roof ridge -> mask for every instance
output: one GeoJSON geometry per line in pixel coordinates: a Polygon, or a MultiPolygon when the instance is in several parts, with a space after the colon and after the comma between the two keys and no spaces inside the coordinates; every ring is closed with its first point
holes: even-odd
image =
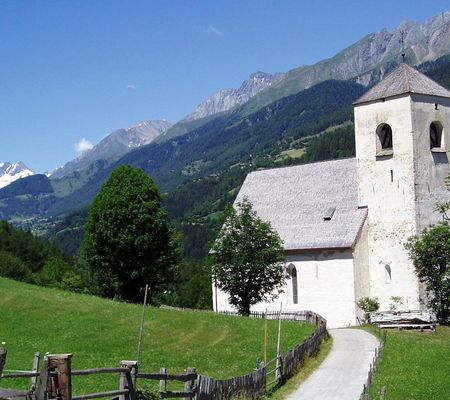
{"type": "Polygon", "coordinates": [[[389,74],[353,103],[355,105],[393,97],[412,93],[435,96],[439,97],[450,98],[450,91],[415,68],[404,63],[402,63],[389,74]]]}
{"type": "Polygon", "coordinates": [[[410,68],[412,69],[412,67],[409,67],[406,63],[403,63],[401,64],[403,68],[403,73],[404,73],[407,86],[408,91],[410,92],[412,91],[412,87],[410,78],[409,69],[410,68]],[[409,68],[407,68],[408,66],[409,68]]]}

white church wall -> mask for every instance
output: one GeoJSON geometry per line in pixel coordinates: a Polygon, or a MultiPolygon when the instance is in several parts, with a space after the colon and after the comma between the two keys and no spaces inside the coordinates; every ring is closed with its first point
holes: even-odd
{"type": "Polygon", "coordinates": [[[410,96],[406,95],[382,101],[355,106],[355,123],[359,206],[368,206],[368,257],[370,273],[370,296],[379,298],[382,309],[388,309],[391,302],[390,296],[400,296],[410,309],[419,309],[419,283],[404,245],[409,237],[417,233],[416,220],[414,161],[414,147],[412,133],[411,103],[410,96]],[[389,124],[392,129],[392,154],[377,156],[377,127],[384,123],[389,124]]]}
{"type": "MultiPolygon", "coordinates": [[[[295,266],[297,273],[298,303],[293,303],[292,279],[289,279],[284,291],[275,301],[268,303],[261,302],[251,307],[251,311],[279,311],[281,302],[284,311],[311,310],[326,318],[329,327],[342,327],[356,324],[354,273],[353,257],[350,249],[343,251],[321,251],[288,255],[286,266],[295,266]]],[[[219,311],[228,310],[234,310],[228,302],[228,295],[219,289],[213,287],[214,297],[214,309],[219,311]]]]}
{"type": "MultiPolygon", "coordinates": [[[[355,300],[357,301],[364,297],[370,296],[370,273],[369,262],[368,239],[368,224],[366,220],[362,228],[353,252],[355,285],[355,300]]],[[[364,316],[363,311],[356,307],[356,315],[361,322],[364,316]]]]}

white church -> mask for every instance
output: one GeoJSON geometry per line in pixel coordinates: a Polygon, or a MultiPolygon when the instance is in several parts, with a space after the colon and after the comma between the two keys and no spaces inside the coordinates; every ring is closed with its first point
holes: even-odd
{"type": "MultiPolygon", "coordinates": [[[[402,63],[399,67],[354,103],[356,154],[354,158],[257,171],[248,175],[236,199],[236,203],[247,197],[252,203],[259,217],[269,222],[282,238],[287,259],[286,266],[289,278],[283,293],[272,303],[261,303],[252,307],[252,311],[279,310],[281,302],[284,311],[299,310],[313,310],[327,319],[329,327],[340,327],[357,324],[361,314],[356,305],[357,300],[365,296],[378,297],[383,311],[389,309],[392,295],[401,297],[404,309],[417,310],[424,308],[424,294],[404,245],[409,237],[420,233],[424,227],[438,222],[442,217],[435,209],[436,202],[450,199],[444,180],[449,175],[450,129],[450,92],[408,65],[402,63]]],[[[232,310],[227,294],[213,286],[213,303],[215,311],[232,310]]]]}

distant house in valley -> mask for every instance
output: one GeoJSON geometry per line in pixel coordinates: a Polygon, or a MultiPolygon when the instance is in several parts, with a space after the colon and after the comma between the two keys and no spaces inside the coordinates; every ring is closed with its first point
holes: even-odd
{"type": "MultiPolygon", "coordinates": [[[[281,301],[285,310],[312,310],[324,316],[332,328],[357,324],[359,315],[355,302],[363,296],[378,297],[382,309],[388,309],[392,296],[400,296],[406,309],[421,309],[423,291],[404,246],[410,236],[420,233],[424,227],[439,221],[441,215],[434,211],[436,202],[450,198],[444,182],[449,173],[450,129],[450,92],[408,65],[403,64],[354,103],[356,152],[355,158],[323,162],[254,172],[248,175],[237,197],[236,203],[246,197],[252,202],[258,215],[272,225],[282,238],[287,259],[286,266],[289,276],[285,291],[272,303],[255,305],[252,310],[278,310],[281,301]]],[[[216,310],[231,310],[227,294],[214,287],[213,303],[216,310]]]]}

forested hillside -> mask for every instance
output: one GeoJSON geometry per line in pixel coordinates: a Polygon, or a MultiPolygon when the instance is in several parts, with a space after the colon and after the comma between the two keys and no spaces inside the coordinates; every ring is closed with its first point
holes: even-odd
{"type": "Polygon", "coordinates": [[[82,291],[84,287],[82,279],[68,262],[68,258],[63,254],[57,246],[41,239],[31,233],[16,228],[4,221],[0,221],[0,276],[30,283],[34,283],[46,286],[60,287],[77,291],[82,291]]]}
{"type": "MultiPolygon", "coordinates": [[[[128,164],[142,169],[149,174],[166,194],[164,200],[171,221],[184,235],[185,255],[189,258],[203,258],[206,250],[205,244],[214,238],[214,230],[218,225],[217,217],[227,203],[232,202],[247,173],[255,168],[279,166],[345,157],[354,155],[353,111],[351,103],[364,92],[364,87],[352,82],[326,81],[309,89],[277,101],[246,117],[237,109],[212,120],[184,135],[163,143],[154,143],[130,153],[109,168],[96,171],[85,184],[68,196],[58,198],[56,190],[51,193],[47,182],[40,182],[38,192],[33,184],[37,178],[24,178],[7,191],[0,189],[0,212],[9,215],[19,214],[56,216],[62,212],[70,215],[65,219],[57,218],[56,224],[49,235],[70,252],[76,251],[83,235],[83,225],[87,207],[113,169],[120,165],[128,164]],[[41,193],[36,196],[27,193],[41,193]]],[[[423,64],[419,69],[443,85],[450,87],[450,57],[446,56],[436,61],[423,64]]]]}

